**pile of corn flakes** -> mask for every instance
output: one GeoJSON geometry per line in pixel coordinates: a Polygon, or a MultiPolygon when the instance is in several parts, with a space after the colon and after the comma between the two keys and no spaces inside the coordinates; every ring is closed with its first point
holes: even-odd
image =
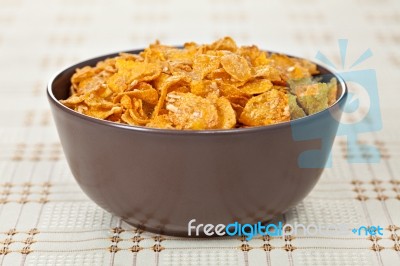
{"type": "Polygon", "coordinates": [[[238,47],[232,38],[226,37],[208,45],[199,45],[195,43],[186,43],[183,48],[170,47],[156,42],[139,54],[122,53],[118,56],[101,61],[94,67],[87,66],[77,70],[71,79],[71,96],[65,100],[61,100],[62,104],[80,113],[100,119],[132,125],[156,128],[185,130],[224,129],[270,125],[306,116],[323,110],[336,101],[337,82],[334,78],[328,83],[319,82],[312,76],[319,73],[315,64],[306,60],[259,50],[257,46],[244,46],[238,47]]]}

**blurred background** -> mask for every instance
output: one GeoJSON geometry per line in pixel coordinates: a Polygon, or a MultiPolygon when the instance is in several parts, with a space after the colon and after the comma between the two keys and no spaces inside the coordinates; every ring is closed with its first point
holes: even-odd
{"type": "Polygon", "coordinates": [[[370,48],[374,56],[357,67],[363,69],[372,68],[377,70],[380,92],[385,114],[390,116],[397,105],[397,99],[392,95],[398,93],[394,85],[399,83],[400,55],[400,2],[396,0],[345,0],[329,1],[307,0],[209,0],[195,1],[173,0],[88,0],[84,1],[76,0],[0,0],[0,79],[2,86],[1,91],[37,100],[43,99],[46,82],[56,71],[69,64],[98,55],[115,51],[135,49],[144,47],[157,39],[166,44],[179,45],[188,41],[209,42],[226,35],[232,36],[240,45],[255,44],[264,49],[289,53],[315,60],[315,55],[319,50],[342,70],[337,40],[343,38],[349,41],[345,68],[355,61],[366,49],[370,48]]]}

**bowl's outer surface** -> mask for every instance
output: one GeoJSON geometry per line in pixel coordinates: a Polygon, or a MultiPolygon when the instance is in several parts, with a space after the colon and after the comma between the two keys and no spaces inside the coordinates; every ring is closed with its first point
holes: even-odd
{"type": "MultiPolygon", "coordinates": [[[[171,131],[133,127],[99,120],[79,114],[57,102],[68,97],[71,77],[77,67],[93,65],[98,61],[117,55],[112,54],[107,56],[92,59],[73,66],[60,73],[49,83],[48,94],[53,115],[68,164],[79,185],[91,199],[104,209],[122,218],[128,223],[147,230],[159,233],[184,236],[188,235],[188,222],[196,218],[196,223],[227,224],[237,221],[243,223],[255,223],[259,221],[266,221],[282,213],[302,200],[312,189],[322,173],[323,168],[302,168],[298,166],[298,156],[303,151],[321,148],[321,139],[306,141],[293,141],[291,122],[277,125],[239,130],[197,132],[189,131],[171,131]]],[[[298,126],[317,124],[329,147],[321,154],[323,162],[327,160],[339,122],[331,119],[332,113],[339,118],[342,111],[338,103],[328,109],[317,114],[296,121],[298,126]]],[[[347,96],[345,85],[340,82],[340,101],[344,102],[347,96]]],[[[331,73],[327,70],[320,67],[321,73],[331,73]]]]}

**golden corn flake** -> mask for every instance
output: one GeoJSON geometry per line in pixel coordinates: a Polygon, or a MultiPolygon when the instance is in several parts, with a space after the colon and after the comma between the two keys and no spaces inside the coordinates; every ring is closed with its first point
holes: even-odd
{"type": "Polygon", "coordinates": [[[155,128],[174,129],[175,129],[167,114],[163,114],[165,115],[159,115],[154,118],[148,123],[145,125],[148,127],[155,128]]]}
{"type": "Polygon", "coordinates": [[[229,129],[234,127],[236,124],[236,114],[230,102],[225,97],[221,97],[216,100],[216,106],[218,114],[218,123],[217,128],[225,129],[229,129]]]}
{"type": "Polygon", "coordinates": [[[205,45],[204,49],[213,50],[224,50],[228,51],[235,52],[238,48],[235,41],[230,37],[225,37],[221,39],[216,41],[210,45],[205,45]]]}
{"type": "Polygon", "coordinates": [[[218,112],[216,107],[210,99],[200,97],[195,95],[191,93],[180,93],[172,92],[167,95],[167,103],[166,108],[169,112],[169,119],[174,125],[177,129],[212,129],[216,127],[218,123],[218,112]]]}
{"type": "Polygon", "coordinates": [[[220,59],[219,57],[205,54],[199,54],[195,56],[193,64],[193,71],[196,76],[196,78],[202,80],[205,76],[214,71],[218,69],[220,64],[220,59]]]}
{"type": "Polygon", "coordinates": [[[264,93],[265,92],[269,90],[273,87],[273,85],[271,81],[266,79],[255,79],[255,80],[248,82],[244,85],[239,88],[241,91],[247,94],[251,94],[251,95],[264,93]]]}
{"type": "Polygon", "coordinates": [[[288,102],[288,96],[284,93],[274,89],[254,97],[249,100],[240,116],[239,121],[245,125],[250,126],[258,126],[274,124],[276,123],[290,121],[290,116],[288,102]]]}
{"type": "Polygon", "coordinates": [[[193,80],[190,85],[190,92],[196,95],[204,97],[208,97],[212,95],[217,97],[220,95],[220,91],[218,86],[216,82],[215,81],[205,80],[193,80]]]}
{"type": "Polygon", "coordinates": [[[337,81],[333,78],[328,82],[322,82],[312,76],[319,73],[316,65],[309,61],[280,54],[270,54],[253,45],[238,47],[232,38],[226,37],[207,45],[201,45],[191,42],[185,44],[183,48],[170,47],[156,42],[138,54],[122,53],[118,56],[98,62],[94,67],[86,66],[76,71],[71,78],[71,94],[69,98],[59,102],[80,113],[100,119],[131,125],[165,129],[192,130],[226,129],[269,125],[303,117],[325,109],[337,101],[337,81]]]}
{"type": "Polygon", "coordinates": [[[239,55],[232,53],[227,53],[221,57],[221,64],[227,73],[231,75],[234,78],[240,81],[244,81],[248,80],[251,76],[251,70],[246,59],[239,55]]]}

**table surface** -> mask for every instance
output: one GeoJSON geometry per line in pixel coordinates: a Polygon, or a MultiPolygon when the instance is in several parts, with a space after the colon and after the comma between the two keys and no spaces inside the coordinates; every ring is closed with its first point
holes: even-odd
{"type": "MultiPolygon", "coordinates": [[[[308,265],[400,265],[400,160],[398,132],[400,65],[400,0],[340,0],[336,1],[294,0],[271,1],[219,0],[188,1],[178,0],[117,1],[95,0],[79,1],[75,0],[0,0],[0,187],[0,265],[308,265]],[[256,44],[265,49],[280,51],[315,60],[317,52],[329,58],[339,72],[375,73],[380,97],[359,97],[358,109],[344,117],[344,122],[348,123],[362,118],[368,110],[368,100],[372,104],[380,104],[380,113],[375,113],[371,126],[383,121],[383,128],[356,134],[352,145],[347,145],[347,136],[337,137],[332,153],[333,165],[325,170],[319,183],[304,201],[277,219],[290,223],[317,224],[380,225],[385,229],[382,237],[357,236],[351,233],[343,236],[295,236],[284,239],[277,237],[258,237],[249,241],[238,237],[199,240],[156,235],[131,228],[118,218],[103,210],[86,197],[75,182],[66,163],[52,119],[45,94],[46,83],[53,74],[64,66],[81,60],[106,53],[143,47],[157,39],[168,44],[181,44],[186,41],[209,42],[226,35],[234,37],[239,44],[256,44]],[[380,152],[380,162],[352,163],[348,160],[360,153],[364,144],[375,146],[380,152]],[[338,39],[348,39],[347,54],[341,62],[338,39]],[[359,64],[351,65],[369,48],[373,55],[359,64]]],[[[352,83],[353,91],[357,93],[357,86],[352,83]]]]}

